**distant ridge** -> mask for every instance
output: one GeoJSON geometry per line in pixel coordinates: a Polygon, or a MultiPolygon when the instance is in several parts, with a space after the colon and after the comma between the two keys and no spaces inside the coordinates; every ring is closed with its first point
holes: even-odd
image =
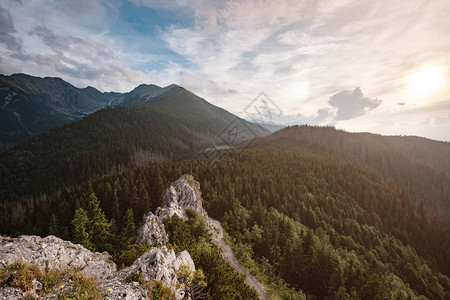
{"type": "Polygon", "coordinates": [[[368,133],[351,133],[329,127],[309,126],[304,125],[288,127],[256,141],[251,146],[276,147],[286,146],[303,148],[364,164],[378,171],[386,181],[393,179],[401,185],[406,187],[412,196],[413,202],[417,208],[423,210],[430,220],[434,220],[446,227],[450,228],[450,143],[437,141],[414,136],[385,136],[368,133]]]}
{"type": "Polygon", "coordinates": [[[84,88],[78,88],[58,77],[38,77],[20,73],[7,76],[0,74],[0,152],[5,150],[16,144],[23,142],[38,134],[45,132],[52,128],[66,124],[77,120],[103,108],[113,106],[124,106],[129,107],[145,103],[179,86],[173,84],[163,88],[152,84],[142,84],[128,93],[102,92],[91,86],[84,88]]]}

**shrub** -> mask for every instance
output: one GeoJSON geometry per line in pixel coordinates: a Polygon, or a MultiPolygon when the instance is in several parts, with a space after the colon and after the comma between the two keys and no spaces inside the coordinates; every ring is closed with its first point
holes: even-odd
{"type": "Polygon", "coordinates": [[[37,266],[22,262],[19,261],[1,268],[0,275],[0,286],[8,286],[19,289],[25,291],[31,290],[33,286],[32,282],[35,277],[41,276],[41,272],[37,266]]]}

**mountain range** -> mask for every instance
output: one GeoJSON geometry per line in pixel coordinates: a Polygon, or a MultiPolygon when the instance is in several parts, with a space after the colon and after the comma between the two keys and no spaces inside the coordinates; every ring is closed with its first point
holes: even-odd
{"type": "MultiPolygon", "coordinates": [[[[268,135],[269,131],[260,126],[244,120],[212,104],[179,86],[173,85],[163,88],[152,85],[140,85],[128,94],[113,94],[109,98],[98,92],[102,104],[115,103],[116,107],[107,107],[79,120],[63,126],[54,128],[0,154],[0,177],[3,184],[0,191],[0,201],[15,199],[25,194],[37,194],[65,183],[75,183],[89,178],[125,168],[137,166],[150,162],[159,162],[167,160],[177,160],[210,154],[215,150],[233,148],[258,136],[268,135]]],[[[96,94],[93,89],[88,88],[90,95],[96,94]]],[[[95,108],[88,105],[86,100],[83,107],[95,108]]],[[[74,93],[79,93],[79,89],[73,88],[74,93]]],[[[58,89],[54,92],[59,95],[62,91],[58,89]]],[[[40,79],[46,82],[54,79],[40,79]]],[[[58,99],[54,95],[50,99],[58,99]]],[[[46,91],[50,94],[50,88],[46,91]]]]}
{"type": "Polygon", "coordinates": [[[171,85],[163,88],[152,84],[142,84],[128,93],[106,92],[101,92],[93,87],[77,88],[60,78],[52,77],[36,77],[25,74],[15,74],[8,76],[0,75],[0,151],[6,150],[15,144],[23,142],[38,134],[45,132],[52,128],[78,120],[94,112],[106,107],[122,106],[129,107],[148,102],[179,86],[171,85]]]}
{"type": "MultiPolygon", "coordinates": [[[[450,222],[450,144],[417,137],[383,136],[366,133],[350,133],[330,127],[308,126],[291,126],[272,133],[260,126],[244,120],[210,103],[180,86],[173,85],[163,88],[153,85],[141,85],[128,93],[101,93],[93,88],[77,89],[58,79],[44,78],[45,84],[29,84],[27,75],[14,75],[9,77],[24,78],[6,88],[4,113],[24,122],[25,118],[14,108],[26,107],[35,120],[40,108],[75,119],[36,135],[0,154],[0,233],[15,236],[25,234],[45,236],[51,234],[111,254],[116,264],[131,263],[143,252],[130,242],[144,214],[157,208],[169,184],[184,174],[192,174],[200,184],[186,180],[198,193],[201,189],[204,206],[208,214],[222,224],[239,262],[264,285],[270,297],[276,299],[450,299],[450,222]],[[56,84],[53,94],[51,84],[56,84]]],[[[203,265],[211,300],[230,290],[248,290],[237,281],[216,281],[215,272],[229,274],[225,265],[210,264],[219,258],[208,245],[208,235],[199,224],[202,219],[194,215],[185,221],[173,217],[165,225],[171,242],[178,251],[189,249],[203,265]]]]}

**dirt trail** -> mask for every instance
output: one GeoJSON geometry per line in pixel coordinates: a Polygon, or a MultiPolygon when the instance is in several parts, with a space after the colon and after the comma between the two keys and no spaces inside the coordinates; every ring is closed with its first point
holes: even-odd
{"type": "Polygon", "coordinates": [[[213,241],[218,246],[221,251],[224,258],[238,273],[245,274],[247,283],[255,289],[259,295],[259,300],[268,300],[270,299],[265,290],[263,286],[258,282],[256,278],[247,272],[240,264],[237,260],[232,249],[227,245],[223,239],[224,235],[224,231],[219,221],[213,219],[208,217],[206,221],[210,232],[211,232],[213,241]]]}

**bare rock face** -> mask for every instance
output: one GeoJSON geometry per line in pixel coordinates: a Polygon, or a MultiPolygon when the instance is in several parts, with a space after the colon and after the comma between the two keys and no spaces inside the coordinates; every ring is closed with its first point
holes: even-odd
{"type": "Polygon", "coordinates": [[[185,295],[183,283],[178,280],[177,272],[182,265],[187,266],[191,271],[195,271],[195,266],[191,257],[186,250],[176,254],[173,250],[169,250],[164,246],[160,248],[152,248],[133,263],[133,265],[116,273],[115,275],[105,280],[100,287],[106,299],[117,299],[120,295],[122,299],[125,295],[131,299],[146,299],[146,291],[136,282],[127,283],[126,280],[132,273],[142,275],[142,279],[148,282],[156,280],[160,281],[174,292],[174,299],[183,299],[185,295]]]}
{"type": "Polygon", "coordinates": [[[80,245],[69,242],[53,236],[48,236],[44,238],[37,236],[21,236],[15,239],[11,239],[7,242],[4,238],[0,245],[0,266],[4,266],[17,261],[21,261],[37,265],[42,269],[46,271],[53,269],[62,271],[71,270],[81,270],[84,275],[98,280],[113,275],[117,269],[116,265],[110,261],[111,257],[107,252],[100,253],[96,252],[94,253],[85,248],[80,245]]]}
{"type": "Polygon", "coordinates": [[[168,236],[165,230],[164,225],[159,217],[155,216],[151,211],[143,217],[143,224],[137,231],[137,236],[136,244],[145,244],[154,245],[152,244],[166,245],[168,241],[168,236]]]}
{"type": "Polygon", "coordinates": [[[137,231],[138,236],[136,244],[147,244],[151,245],[156,244],[165,245],[168,241],[168,236],[162,221],[166,218],[171,218],[174,214],[184,219],[188,218],[186,211],[187,209],[191,209],[203,217],[207,218],[207,214],[202,205],[202,200],[199,182],[195,181],[191,175],[185,174],[170,185],[163,198],[163,206],[158,208],[156,211],[156,215],[150,212],[143,217],[143,224],[137,231]]]}
{"type": "Polygon", "coordinates": [[[186,209],[191,209],[203,217],[208,217],[206,212],[202,206],[202,200],[199,182],[195,181],[192,175],[185,174],[173,183],[170,186],[166,191],[166,193],[163,198],[163,206],[157,209],[156,214],[161,220],[172,217],[175,214],[182,218],[187,219],[186,209]]]}
{"type": "MultiPolygon", "coordinates": [[[[109,260],[111,256],[107,253],[94,253],[77,244],[62,240],[54,236],[43,238],[36,236],[20,236],[19,238],[13,239],[5,237],[0,237],[0,266],[5,266],[20,261],[36,265],[44,271],[54,270],[63,271],[79,270],[87,277],[95,279],[99,284],[99,290],[103,295],[105,299],[148,299],[148,286],[129,279],[131,274],[138,275],[146,282],[159,281],[172,290],[175,299],[181,299],[185,298],[184,285],[178,278],[178,271],[182,265],[195,272],[195,265],[189,253],[185,251],[175,254],[174,250],[168,250],[165,246],[160,248],[152,248],[135,261],[131,267],[118,271],[114,263],[109,260]]],[[[30,293],[34,293],[42,288],[42,284],[34,279],[32,291],[22,291],[16,288],[6,287],[0,287],[0,299],[21,299],[30,293]]],[[[42,299],[57,299],[56,294],[50,292],[42,299]]]]}

